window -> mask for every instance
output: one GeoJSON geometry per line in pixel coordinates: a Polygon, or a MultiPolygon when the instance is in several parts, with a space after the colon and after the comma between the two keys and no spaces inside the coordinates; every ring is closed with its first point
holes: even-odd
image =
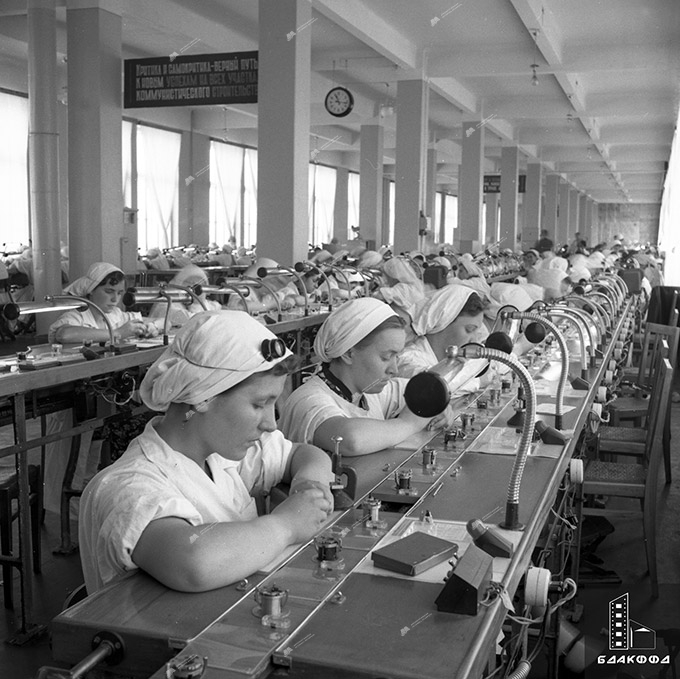
{"type": "Polygon", "coordinates": [[[227,244],[231,236],[235,237],[238,244],[242,244],[242,202],[243,148],[212,140],[210,147],[209,234],[209,240],[220,245],[227,244]]]}
{"type": "Polygon", "coordinates": [[[28,145],[28,102],[26,98],[6,93],[0,92],[0,146],[0,203],[3,207],[3,233],[2,242],[7,242],[28,244],[30,236],[29,218],[27,149],[28,145]]]}
{"type": "Polygon", "coordinates": [[[179,159],[181,139],[181,134],[138,124],[137,129],[137,182],[138,204],[138,244],[143,252],[152,247],[166,248],[178,244],[178,205],[179,159]]]}
{"type": "Polygon", "coordinates": [[[445,216],[444,227],[445,243],[453,243],[455,230],[457,228],[458,214],[458,200],[457,196],[446,195],[444,205],[445,216]]]}
{"type": "Polygon", "coordinates": [[[318,245],[329,242],[333,236],[334,210],[336,183],[336,170],[322,165],[310,164],[309,169],[309,232],[308,239],[311,244],[318,245]]]}

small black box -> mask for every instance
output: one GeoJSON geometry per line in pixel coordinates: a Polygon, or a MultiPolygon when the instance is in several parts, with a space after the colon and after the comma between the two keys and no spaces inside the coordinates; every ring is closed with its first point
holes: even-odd
{"type": "Polygon", "coordinates": [[[459,548],[456,544],[419,531],[416,531],[388,545],[373,552],[371,557],[376,567],[382,568],[407,575],[414,576],[456,555],[459,548]]]}

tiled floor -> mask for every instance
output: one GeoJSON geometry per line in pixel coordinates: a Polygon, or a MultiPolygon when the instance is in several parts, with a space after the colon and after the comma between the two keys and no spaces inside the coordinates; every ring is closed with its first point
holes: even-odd
{"type": "MultiPolygon", "coordinates": [[[[601,633],[606,624],[607,603],[624,591],[630,592],[631,606],[638,621],[655,629],[661,645],[663,635],[680,640],[680,531],[680,404],[674,404],[672,416],[674,460],[672,485],[661,485],[658,526],[660,598],[651,602],[643,547],[641,522],[635,518],[614,520],[616,531],[607,537],[597,550],[605,568],[616,571],[623,581],[621,585],[581,587],[577,601],[584,606],[584,613],[578,627],[594,645],[604,644],[607,638],[601,633]]],[[[47,513],[42,539],[43,551],[43,573],[34,577],[35,623],[47,624],[60,611],[67,595],[83,581],[78,556],[53,556],[52,551],[59,543],[59,524],[57,515],[47,513]]],[[[55,664],[51,660],[48,634],[20,647],[0,643],[0,679],[32,679],[41,666],[55,664]]],[[[642,679],[664,675],[655,668],[623,668],[627,674],[620,674],[621,668],[593,665],[582,675],[575,675],[563,670],[562,677],[584,676],[588,679],[623,677],[642,679]]],[[[16,631],[16,617],[12,611],[4,609],[0,613],[0,638],[8,639],[16,631]]],[[[538,662],[530,676],[545,677],[545,668],[538,662]]],[[[680,673],[680,659],[676,659],[676,672],[680,673]]],[[[669,678],[676,676],[667,668],[669,678]]]]}

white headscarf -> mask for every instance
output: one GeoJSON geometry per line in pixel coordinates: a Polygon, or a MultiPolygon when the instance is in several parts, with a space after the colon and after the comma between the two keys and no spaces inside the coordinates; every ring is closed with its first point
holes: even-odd
{"type": "Polygon", "coordinates": [[[384,321],[392,317],[399,317],[386,303],[376,299],[367,297],[348,301],[332,312],[319,329],[314,344],[314,351],[323,363],[328,363],[331,359],[338,358],[358,343],[374,330],[384,321]]]}
{"type": "Polygon", "coordinates": [[[495,282],[491,286],[491,303],[484,313],[487,318],[495,319],[501,307],[508,305],[514,306],[520,311],[525,311],[532,305],[533,301],[532,297],[524,290],[522,286],[512,283],[495,282]]]}
{"type": "Polygon", "coordinates": [[[174,276],[171,282],[176,285],[189,286],[196,284],[207,285],[208,283],[207,273],[199,267],[191,264],[192,265],[185,266],[174,276]]]}
{"type": "Polygon", "coordinates": [[[81,297],[85,297],[89,294],[109,276],[114,272],[123,273],[121,269],[111,264],[103,262],[96,262],[90,266],[86,274],[74,281],[64,289],[65,293],[81,297]]]}
{"type": "Polygon", "coordinates": [[[460,285],[445,286],[433,294],[418,308],[412,326],[417,335],[424,336],[440,332],[454,322],[469,298],[476,291],[466,286],[460,285]]]}
{"type": "Polygon", "coordinates": [[[479,266],[474,262],[473,257],[469,254],[463,254],[459,259],[459,265],[463,267],[466,271],[470,277],[482,277],[484,276],[483,272],[479,266]]]}
{"type": "Polygon", "coordinates": [[[381,255],[377,252],[372,250],[367,250],[363,252],[360,258],[359,265],[362,268],[368,268],[377,267],[381,263],[383,259],[381,255]]]}
{"type": "Polygon", "coordinates": [[[267,360],[262,352],[262,341],[276,339],[275,335],[263,325],[244,312],[225,310],[204,312],[194,315],[178,332],[173,342],[149,369],[140,387],[140,393],[144,402],[151,410],[163,412],[173,403],[199,404],[233,387],[254,374],[268,370],[292,354],[287,349],[283,357],[267,360]]]}
{"type": "Polygon", "coordinates": [[[401,283],[414,284],[420,286],[422,284],[412,265],[405,259],[398,257],[394,257],[385,261],[382,266],[384,273],[401,283]]]}

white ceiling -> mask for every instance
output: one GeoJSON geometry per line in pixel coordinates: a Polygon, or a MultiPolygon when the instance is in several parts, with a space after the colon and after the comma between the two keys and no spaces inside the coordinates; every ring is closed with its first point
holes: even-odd
{"type": "MultiPolygon", "coordinates": [[[[375,121],[381,104],[396,104],[397,81],[422,77],[430,81],[430,135],[438,150],[438,182],[441,188],[456,191],[463,121],[486,120],[485,171],[498,170],[503,145],[519,145],[523,164],[538,160],[598,202],[659,203],[680,99],[680,0],[311,0],[314,21],[308,28],[312,38],[311,111],[310,148],[320,149],[316,160],[357,169],[360,125],[375,121]],[[333,83],[347,85],[355,94],[355,111],[339,122],[324,111],[323,98],[333,83]],[[530,65],[536,63],[539,86],[532,86],[530,65]]],[[[193,43],[184,53],[227,52],[258,49],[258,0],[111,0],[123,10],[123,50],[126,58],[165,55],[193,43]]],[[[3,0],[0,4],[0,86],[26,92],[26,0],[3,0]]],[[[195,129],[232,141],[257,144],[257,105],[197,108],[192,118],[195,129]]],[[[385,173],[394,172],[396,114],[385,119],[385,173]]],[[[58,51],[66,55],[65,2],[58,0],[58,51]]],[[[134,110],[131,114],[152,120],[157,111],[134,110]]],[[[66,64],[60,64],[62,86],[66,83],[66,64]]],[[[109,0],[98,2],[105,9],[109,0]]]]}

